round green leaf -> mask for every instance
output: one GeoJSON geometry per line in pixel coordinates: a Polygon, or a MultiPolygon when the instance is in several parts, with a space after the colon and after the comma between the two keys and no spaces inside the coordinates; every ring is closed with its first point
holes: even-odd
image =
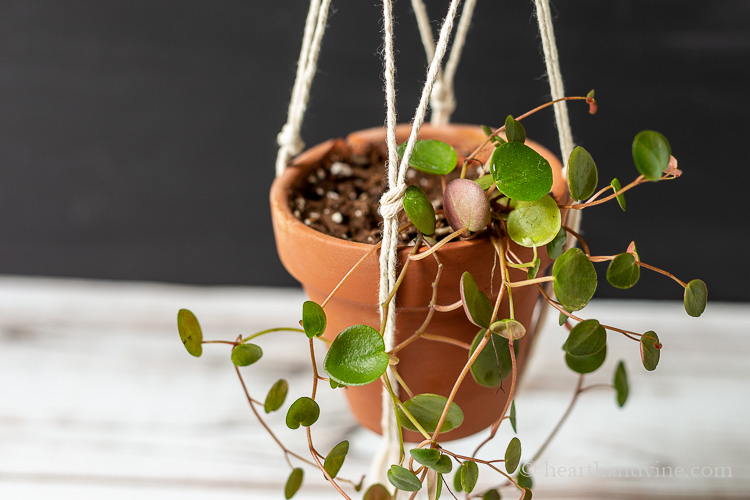
{"type": "Polygon", "coordinates": [[[607,280],[612,286],[623,289],[630,288],[636,284],[640,275],[640,267],[637,263],[634,254],[625,252],[617,255],[610,263],[608,267],[606,276],[607,280]]]}
{"type": "Polygon", "coordinates": [[[509,419],[512,428],[515,434],[516,432],[517,434],[516,417],[515,400],[513,400],[511,404],[509,419]]]}
{"type": "Polygon", "coordinates": [[[301,468],[294,468],[290,474],[285,485],[284,494],[286,499],[291,499],[297,492],[301,486],[303,480],[304,474],[304,470],[301,468]]]}
{"type": "Polygon", "coordinates": [[[476,183],[485,191],[486,191],[494,184],[494,180],[490,174],[487,174],[482,176],[475,180],[476,183]]]}
{"type": "Polygon", "coordinates": [[[324,365],[325,370],[332,380],[342,385],[355,386],[365,385],[376,380],[384,373],[388,366],[389,360],[382,337],[374,328],[364,325],[354,325],[343,330],[332,343],[325,358],[324,365]]]}
{"type": "Polygon", "coordinates": [[[287,381],[284,379],[280,379],[275,382],[267,394],[264,404],[264,409],[265,413],[269,413],[278,410],[283,404],[287,395],[289,386],[287,381]]]}
{"type": "Polygon", "coordinates": [[[510,198],[525,201],[534,201],[549,193],[553,183],[553,177],[551,167],[548,161],[530,147],[517,142],[510,142],[497,146],[491,158],[490,172],[495,180],[500,191],[510,198]]]}
{"type": "MultiPolygon", "coordinates": [[[[487,387],[495,387],[511,373],[512,369],[512,363],[507,340],[496,334],[491,334],[493,335],[475,360],[470,369],[473,377],[478,384],[487,387]]],[[[487,331],[482,329],[474,338],[468,357],[471,357],[487,331]]],[[[518,344],[514,344],[514,349],[517,349],[518,344]]]]}
{"type": "MultiPolygon", "coordinates": [[[[431,433],[435,432],[439,419],[448,400],[445,396],[431,394],[419,394],[403,403],[404,406],[427,432],[431,433]]],[[[451,402],[441,432],[447,432],[461,425],[464,417],[463,413],[459,407],[455,402],[451,402]]],[[[413,424],[399,408],[399,419],[403,427],[409,430],[418,431],[413,424]]]]}
{"type": "Polygon", "coordinates": [[[237,366],[248,366],[258,361],[262,357],[263,353],[262,349],[257,345],[249,343],[244,344],[240,344],[234,347],[231,354],[231,361],[237,366]]]}
{"type": "Polygon", "coordinates": [[[482,500],[501,500],[501,497],[499,491],[495,489],[493,489],[485,492],[482,497],[482,500]]]}
{"type": "Polygon", "coordinates": [[[296,429],[300,427],[300,425],[307,427],[311,426],[318,420],[320,413],[320,409],[317,403],[312,399],[308,397],[299,397],[290,407],[286,416],[286,425],[291,429],[296,429]]]}
{"type": "Polygon", "coordinates": [[[324,468],[332,478],[335,478],[342,467],[349,449],[349,442],[345,440],[337,444],[329,453],[326,457],[324,463],[324,468]]]}
{"type": "Polygon", "coordinates": [[[507,223],[508,233],[512,240],[522,246],[529,247],[546,245],[555,239],[561,228],[561,214],[556,202],[550,195],[545,195],[536,201],[519,201],[515,209],[510,212],[507,223]]]}
{"type": "Polygon", "coordinates": [[[524,495],[521,500],[532,500],[532,492],[528,487],[524,487],[523,489],[524,495]]]}
{"type": "Polygon", "coordinates": [[[583,200],[587,199],[593,195],[598,183],[598,172],[594,161],[590,154],[583,148],[578,146],[571,153],[568,163],[568,183],[572,199],[583,200]]]}
{"type": "Polygon", "coordinates": [[[476,485],[478,478],[478,473],[479,473],[477,464],[473,461],[465,461],[460,471],[460,478],[462,489],[467,493],[471,493],[476,485]]]}
{"type": "Polygon", "coordinates": [[[503,319],[493,323],[490,327],[490,330],[494,333],[508,339],[518,340],[525,336],[526,330],[523,324],[513,319],[503,319]]]}
{"type": "Polygon", "coordinates": [[[306,335],[308,338],[319,337],[325,332],[327,321],[326,315],[322,307],[314,301],[307,301],[303,303],[303,308],[302,325],[306,335]]]}
{"type": "Polygon", "coordinates": [[[607,349],[606,346],[597,353],[587,356],[572,356],[566,352],[565,359],[569,368],[579,374],[585,374],[593,372],[601,366],[605,361],[607,349]]]}
{"type": "Polygon", "coordinates": [[[387,477],[390,483],[398,489],[405,491],[418,491],[423,485],[417,476],[406,468],[393,464],[387,473],[387,477]]]}
{"type": "Polygon", "coordinates": [[[508,446],[505,453],[505,463],[506,471],[510,474],[514,473],[518,466],[520,462],[521,452],[521,442],[517,437],[513,437],[508,446]]]}
{"type": "MultiPolygon", "coordinates": [[[[626,201],[623,193],[616,196],[617,202],[623,211],[627,210],[626,209],[626,201]]],[[[619,191],[622,187],[620,182],[617,178],[613,178],[611,185],[613,188],[615,193],[619,191]]]]}
{"type": "Polygon", "coordinates": [[[579,310],[586,306],[594,294],[597,286],[597,276],[594,266],[584,252],[577,248],[571,248],[556,260],[553,267],[554,291],[558,300],[566,310],[571,312],[579,310]]]}
{"type": "Polygon", "coordinates": [[[662,345],[659,341],[658,336],[654,331],[648,331],[640,338],[640,348],[642,364],[646,370],[651,371],[655,370],[659,362],[660,356],[660,352],[662,345]]]}
{"type": "Polygon", "coordinates": [[[419,448],[417,449],[413,449],[409,451],[410,455],[419,463],[428,467],[431,467],[438,463],[441,456],[439,449],[429,448],[419,448]]]}
{"type": "MultiPolygon", "coordinates": [[[[457,155],[455,149],[446,143],[436,140],[418,140],[415,144],[414,149],[409,161],[409,165],[425,173],[437,175],[445,175],[451,172],[457,166],[457,155]]],[[[399,157],[403,157],[407,143],[403,143],[397,147],[399,157]]]]}
{"type": "Polygon", "coordinates": [[[196,357],[200,357],[202,353],[202,346],[203,336],[201,327],[195,315],[190,310],[184,309],[179,309],[177,319],[178,331],[183,344],[188,352],[190,354],[196,357]]]}
{"type": "Polygon", "coordinates": [[[629,390],[629,386],[626,372],[624,362],[620,361],[615,371],[613,384],[616,392],[616,399],[619,407],[623,407],[628,398],[629,390]]]}
{"type": "Polygon", "coordinates": [[[392,496],[386,487],[381,484],[377,483],[369,487],[366,491],[364,495],[362,500],[392,500],[392,496]]]}
{"type": "Polygon", "coordinates": [[[529,464],[528,462],[521,466],[516,477],[517,482],[522,488],[526,488],[530,489],[533,485],[533,481],[531,476],[526,473],[527,468],[529,464]]]}
{"type": "Polygon", "coordinates": [[[462,492],[463,488],[461,483],[461,479],[462,473],[464,466],[465,465],[461,464],[457,467],[454,477],[453,482],[454,490],[457,492],[462,492]]]}
{"type": "Polygon", "coordinates": [[[423,190],[416,186],[412,185],[406,188],[403,200],[404,209],[411,222],[413,223],[416,229],[426,235],[430,235],[434,234],[436,224],[434,207],[423,190]]]}
{"type": "Polygon", "coordinates": [[[696,317],[701,316],[705,309],[707,302],[707,288],[704,282],[699,279],[694,279],[687,283],[684,294],[684,304],[686,312],[691,316],[696,317]]]}
{"type": "Polygon", "coordinates": [[[662,172],[668,167],[670,155],[670,147],[668,142],[663,135],[654,131],[646,130],[638,133],[633,142],[632,151],[634,162],[640,174],[652,181],[658,181],[661,177],[662,172]]]}
{"type": "Polygon", "coordinates": [[[452,471],[452,462],[449,456],[445,455],[441,455],[437,463],[430,467],[440,474],[446,474],[452,471]]]}
{"type": "Polygon", "coordinates": [[[467,271],[462,274],[460,285],[460,294],[464,310],[469,320],[474,324],[483,328],[487,328],[492,315],[493,307],[489,298],[481,291],[472,275],[467,271]]]}
{"type": "Polygon", "coordinates": [[[520,122],[515,120],[511,115],[508,115],[505,122],[505,131],[506,137],[508,142],[512,142],[519,143],[523,144],[526,139],[526,134],[525,130],[523,126],[520,122]]]}
{"type": "Polygon", "coordinates": [[[552,260],[557,259],[563,252],[565,243],[567,238],[567,234],[564,228],[561,226],[557,234],[551,242],[547,243],[546,247],[548,255],[552,260]]]}
{"type": "Polygon", "coordinates": [[[597,353],[605,347],[606,343],[606,331],[596,319],[589,319],[579,323],[572,328],[566,343],[566,352],[572,356],[589,356],[597,353]]]}

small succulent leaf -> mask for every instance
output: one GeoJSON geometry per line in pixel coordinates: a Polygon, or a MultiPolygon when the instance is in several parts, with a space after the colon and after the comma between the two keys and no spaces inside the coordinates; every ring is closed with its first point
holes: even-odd
{"type": "Polygon", "coordinates": [[[694,279],[687,283],[684,294],[684,306],[687,313],[693,317],[700,317],[705,310],[707,302],[707,288],[705,283],[699,279],[694,279]]]}
{"type": "Polygon", "coordinates": [[[626,252],[629,253],[633,254],[634,258],[636,262],[640,262],[639,255],[637,251],[636,245],[634,241],[630,241],[632,242],[628,245],[626,252]]]}
{"type": "Polygon", "coordinates": [[[520,122],[516,120],[510,115],[508,115],[505,122],[505,131],[506,137],[508,142],[521,143],[521,144],[525,143],[526,138],[526,134],[525,130],[523,126],[520,122]]]}
{"type": "Polygon", "coordinates": [[[492,489],[485,492],[482,497],[482,500],[501,500],[501,497],[499,491],[495,489],[492,489]]]}
{"type": "Polygon", "coordinates": [[[529,464],[528,463],[524,463],[519,470],[518,475],[517,473],[516,479],[517,483],[523,488],[527,488],[529,489],[533,487],[533,481],[531,476],[527,474],[526,470],[529,464]]]}
{"type": "Polygon", "coordinates": [[[509,474],[513,474],[516,470],[520,462],[521,452],[521,442],[517,437],[513,437],[508,446],[505,453],[505,464],[506,470],[509,474]]]}
{"type": "Polygon", "coordinates": [[[387,477],[390,483],[395,487],[400,490],[413,492],[414,491],[418,491],[423,485],[417,476],[406,468],[396,465],[392,465],[387,473],[387,477]]]}
{"type": "Polygon", "coordinates": [[[365,385],[376,380],[384,373],[388,366],[389,358],[385,350],[385,346],[382,336],[373,328],[366,325],[354,325],[343,330],[332,343],[326,355],[324,362],[324,368],[329,377],[340,385],[355,386],[365,385]]]}
{"type": "Polygon", "coordinates": [[[627,400],[629,392],[629,387],[627,375],[624,362],[620,361],[615,371],[613,383],[616,393],[616,400],[619,407],[623,407],[627,400]]]}
{"type": "Polygon", "coordinates": [[[481,291],[472,275],[467,271],[462,274],[460,285],[460,294],[464,310],[469,320],[474,324],[482,328],[487,328],[492,315],[493,307],[489,298],[481,291]]]}
{"type": "MultiPolygon", "coordinates": [[[[478,384],[487,387],[496,387],[512,372],[512,363],[507,340],[496,334],[492,334],[492,336],[475,360],[470,369],[473,377],[478,384]]],[[[468,357],[471,357],[484,336],[487,330],[481,330],[474,338],[468,357]]],[[[514,349],[517,349],[518,344],[514,344],[514,349]]]]}
{"type": "Polygon", "coordinates": [[[461,478],[460,478],[463,491],[467,493],[471,493],[476,485],[478,478],[479,471],[476,462],[470,460],[465,462],[462,467],[460,472],[461,478]]]}
{"type": "Polygon", "coordinates": [[[532,500],[532,496],[533,496],[532,492],[530,488],[524,487],[523,490],[524,495],[523,496],[521,500],[532,500]]]}
{"type": "Polygon", "coordinates": [[[441,455],[439,449],[429,448],[417,448],[409,451],[410,455],[419,463],[428,467],[432,467],[437,464],[440,459],[441,455]]]}
{"type": "Polygon", "coordinates": [[[566,343],[566,352],[572,356],[589,356],[597,353],[605,347],[606,343],[606,331],[596,319],[589,319],[581,322],[574,326],[571,330],[566,343]]]}
{"type": "Polygon", "coordinates": [[[457,468],[454,477],[453,482],[454,490],[457,492],[462,492],[463,488],[461,483],[461,479],[462,473],[464,466],[464,464],[460,464],[457,468]]]}
{"type": "MultiPolygon", "coordinates": [[[[438,140],[418,140],[415,144],[414,149],[409,161],[409,165],[414,168],[427,174],[440,175],[445,175],[454,170],[457,164],[457,154],[454,148],[446,143],[438,140]]],[[[402,143],[397,149],[399,157],[402,158],[406,148],[407,143],[402,143]]]]}
{"type": "Polygon", "coordinates": [[[526,330],[523,324],[513,319],[503,319],[493,323],[489,328],[492,332],[510,340],[510,339],[517,340],[525,336],[526,330]]]}
{"type": "Polygon", "coordinates": [[[564,312],[560,312],[558,319],[559,326],[563,326],[568,321],[569,317],[564,312]]]}
{"type": "Polygon", "coordinates": [[[428,470],[426,476],[428,500],[438,500],[442,493],[442,474],[437,473],[433,470],[428,470]]]}
{"type": "Polygon", "coordinates": [[[606,358],[607,348],[605,344],[605,347],[596,353],[588,356],[572,356],[566,352],[565,359],[567,366],[576,373],[583,374],[591,373],[600,367],[604,362],[606,358]]]}
{"type": "Polygon", "coordinates": [[[541,246],[546,245],[554,240],[560,231],[562,222],[561,213],[555,200],[547,194],[534,201],[518,201],[515,209],[510,212],[507,223],[508,233],[512,240],[525,247],[541,246]]]}
{"type": "Polygon", "coordinates": [[[513,400],[511,404],[510,413],[509,418],[511,426],[515,434],[517,432],[516,415],[515,400],[513,400]]]}
{"type": "Polygon", "coordinates": [[[534,201],[548,194],[553,184],[552,170],[548,161],[530,147],[517,142],[510,142],[499,146],[494,150],[490,163],[490,171],[500,191],[510,198],[523,201],[534,201]]]}
{"type": "Polygon", "coordinates": [[[636,261],[636,256],[632,253],[625,252],[617,255],[609,264],[606,275],[607,281],[614,287],[622,289],[626,289],[635,285],[639,279],[640,275],[640,267],[636,261]]]}
{"type": "MultiPolygon", "coordinates": [[[[403,403],[404,406],[427,432],[431,433],[435,432],[439,419],[448,400],[445,396],[430,394],[418,394],[403,403]]],[[[464,417],[462,410],[455,402],[451,402],[447,415],[442,427],[441,432],[447,432],[461,425],[464,417]]],[[[418,430],[399,408],[399,420],[403,427],[409,430],[416,431],[418,430]]]]}
{"type": "Polygon", "coordinates": [[[329,453],[326,457],[324,463],[324,468],[332,478],[335,478],[342,467],[349,449],[349,442],[345,440],[336,445],[329,453]]]}
{"type": "Polygon", "coordinates": [[[407,215],[417,230],[426,235],[430,235],[434,234],[436,224],[434,207],[423,190],[416,186],[411,185],[406,188],[403,200],[404,209],[407,215]]]}
{"type": "Polygon", "coordinates": [[[296,494],[300,487],[301,487],[304,475],[304,470],[301,468],[294,468],[288,477],[285,485],[284,492],[285,497],[287,500],[292,498],[296,494]]]}
{"type": "Polygon", "coordinates": [[[486,191],[493,185],[495,181],[494,180],[490,174],[487,174],[482,176],[475,180],[476,183],[485,191],[486,191]]]}
{"type": "Polygon", "coordinates": [[[660,356],[660,352],[662,345],[659,341],[658,335],[653,331],[648,331],[640,338],[640,348],[642,364],[646,370],[651,371],[655,370],[659,362],[660,356]]]}
{"type": "Polygon", "coordinates": [[[308,338],[319,337],[325,332],[327,321],[326,315],[322,307],[314,301],[305,301],[303,305],[302,325],[306,335],[308,338]]]}
{"type": "Polygon", "coordinates": [[[658,181],[661,177],[662,172],[668,168],[671,152],[669,143],[663,135],[654,131],[646,130],[638,133],[634,139],[632,147],[633,160],[640,174],[652,181],[658,181]]]}
{"type": "MultiPolygon", "coordinates": [[[[627,210],[626,209],[626,202],[624,194],[620,194],[616,196],[617,202],[623,211],[627,210]]],[[[617,178],[613,178],[611,182],[611,186],[613,187],[615,193],[622,189],[621,183],[617,178]]]]}
{"type": "Polygon", "coordinates": [[[258,361],[262,357],[263,353],[262,349],[257,345],[250,343],[243,344],[240,344],[234,347],[231,353],[231,359],[234,365],[239,366],[248,366],[258,361]]]}
{"type": "Polygon", "coordinates": [[[572,199],[583,200],[587,199],[593,195],[598,183],[598,173],[595,162],[589,153],[583,148],[578,146],[571,153],[568,163],[568,183],[572,199]]]}
{"type": "Polygon", "coordinates": [[[538,258],[533,261],[533,266],[528,269],[527,272],[527,279],[530,280],[536,278],[537,275],[541,264],[541,259],[538,258]]]}
{"type": "Polygon", "coordinates": [[[554,260],[561,256],[563,252],[565,243],[567,238],[567,233],[562,225],[561,226],[557,234],[552,241],[548,242],[546,246],[547,252],[550,259],[554,260]]]}
{"type": "Polygon", "coordinates": [[[480,231],[486,227],[490,218],[490,207],[487,195],[478,183],[467,179],[455,179],[447,185],[443,195],[443,206],[446,219],[453,230],[457,231],[464,227],[473,232],[480,231]]]}
{"type": "Polygon", "coordinates": [[[329,385],[331,388],[332,389],[336,389],[342,387],[346,387],[345,385],[337,383],[337,382],[332,379],[329,378],[329,385]]]}
{"type": "Polygon", "coordinates": [[[593,296],[597,287],[597,276],[594,266],[584,252],[578,248],[571,248],[556,260],[553,266],[554,292],[563,307],[568,311],[576,311],[585,307],[593,296]]]}
{"type": "Polygon", "coordinates": [[[289,383],[284,379],[279,379],[273,384],[266,397],[264,404],[264,409],[265,413],[269,413],[278,410],[283,404],[288,393],[289,383]]]}
{"type": "Polygon", "coordinates": [[[363,500],[392,500],[392,496],[386,487],[381,484],[377,483],[370,486],[366,491],[363,497],[363,500]]]}
{"type": "Polygon", "coordinates": [[[202,346],[203,336],[201,327],[195,315],[190,310],[184,309],[179,309],[177,319],[178,331],[183,344],[188,352],[190,354],[196,357],[200,357],[202,353],[202,346]]]}
{"type": "Polygon", "coordinates": [[[445,455],[441,455],[438,461],[435,465],[431,466],[432,469],[441,474],[446,474],[452,471],[452,462],[449,456],[445,455]]]}
{"type": "Polygon", "coordinates": [[[318,420],[320,413],[319,405],[312,399],[308,397],[301,397],[294,402],[293,402],[287,412],[286,419],[286,425],[291,429],[297,429],[301,426],[308,427],[312,425],[318,420]]]}

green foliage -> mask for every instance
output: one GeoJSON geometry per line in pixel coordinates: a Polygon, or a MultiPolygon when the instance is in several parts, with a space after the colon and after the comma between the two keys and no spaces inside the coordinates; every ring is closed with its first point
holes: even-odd
{"type": "Polygon", "coordinates": [[[462,484],[461,481],[462,472],[464,467],[464,464],[460,464],[457,468],[454,477],[453,482],[454,490],[457,492],[462,492],[463,490],[462,484]]]}
{"type": "Polygon", "coordinates": [[[515,434],[517,432],[516,415],[515,400],[513,400],[511,404],[509,419],[512,428],[515,434]]]}
{"type": "MultiPolygon", "coordinates": [[[[618,195],[616,195],[616,199],[619,205],[624,212],[626,209],[626,201],[623,193],[618,195]]],[[[621,183],[617,178],[613,178],[610,185],[614,188],[614,193],[616,193],[622,189],[621,183]]]]}
{"type": "Polygon", "coordinates": [[[314,301],[307,301],[303,303],[303,308],[302,325],[306,335],[308,338],[319,337],[324,333],[327,325],[327,320],[326,315],[322,307],[314,301]]]}
{"type": "Polygon", "coordinates": [[[331,379],[342,385],[354,386],[365,385],[376,380],[384,373],[388,366],[389,360],[382,337],[375,329],[366,325],[354,325],[343,330],[332,343],[324,360],[324,369],[331,379]]]}
{"type": "Polygon", "coordinates": [[[508,115],[505,122],[505,132],[508,142],[519,143],[524,144],[526,139],[526,134],[525,130],[523,126],[520,122],[515,120],[511,115],[508,115]]]}
{"type": "Polygon", "coordinates": [[[508,339],[518,340],[525,336],[526,330],[522,323],[513,319],[503,319],[493,323],[490,327],[490,330],[494,333],[508,339]]]}
{"type": "Polygon", "coordinates": [[[495,182],[493,178],[490,174],[487,174],[482,176],[475,180],[476,183],[485,191],[487,191],[494,183],[495,182]]]}
{"type": "Polygon", "coordinates": [[[410,455],[419,463],[428,467],[432,467],[437,464],[441,456],[440,450],[433,448],[417,448],[409,451],[410,455]]]}
{"type": "Polygon", "coordinates": [[[571,153],[568,163],[568,184],[572,199],[583,200],[587,199],[593,195],[598,183],[598,172],[594,161],[590,154],[583,148],[578,146],[571,153]]]}
{"type": "Polygon", "coordinates": [[[514,210],[509,213],[507,227],[510,238],[518,244],[527,247],[542,246],[554,241],[561,228],[561,214],[556,201],[550,195],[544,195],[539,199],[532,201],[519,201],[514,210]]]}
{"type": "Polygon", "coordinates": [[[581,357],[589,356],[595,354],[604,349],[606,342],[606,331],[596,319],[589,319],[581,322],[572,328],[566,343],[566,351],[569,355],[581,357]]]}
{"type": "Polygon", "coordinates": [[[178,331],[183,344],[188,352],[190,354],[196,357],[200,357],[202,353],[202,346],[203,336],[201,327],[195,315],[190,310],[184,309],[179,309],[177,319],[178,331]]]}
{"type": "MultiPolygon", "coordinates": [[[[406,409],[428,433],[434,433],[444,408],[448,400],[445,396],[430,394],[418,394],[403,403],[406,409]]],[[[446,418],[442,427],[441,432],[447,432],[461,425],[464,417],[462,410],[455,402],[451,402],[446,418]]],[[[417,429],[404,413],[399,408],[399,419],[403,427],[409,430],[417,431],[417,429]]]]}
{"type": "Polygon", "coordinates": [[[297,429],[301,426],[308,427],[312,425],[318,420],[320,413],[319,405],[312,399],[308,397],[299,397],[290,407],[286,416],[286,425],[291,429],[297,429]]]}
{"type": "Polygon", "coordinates": [[[524,487],[523,489],[524,495],[521,500],[532,500],[532,491],[528,488],[524,487]]]}
{"type": "Polygon", "coordinates": [[[671,151],[669,143],[663,135],[654,131],[646,130],[638,133],[634,139],[632,147],[632,153],[634,162],[640,174],[652,181],[658,181],[661,177],[662,172],[668,167],[671,151]]]}
{"type": "MultiPolygon", "coordinates": [[[[409,165],[414,168],[428,174],[439,175],[445,175],[451,172],[457,166],[457,155],[455,149],[451,146],[439,140],[418,140],[415,144],[414,149],[409,161],[409,165]]],[[[407,143],[403,143],[397,147],[399,157],[403,158],[407,143]]]]}
{"type": "Polygon", "coordinates": [[[493,306],[489,298],[481,291],[472,275],[467,271],[462,274],[460,285],[460,294],[464,310],[469,320],[474,324],[483,328],[487,328],[492,315],[493,306]]]}
{"type": "Polygon", "coordinates": [[[612,286],[623,289],[630,288],[636,284],[640,276],[640,266],[637,264],[635,256],[631,253],[626,252],[617,255],[610,263],[608,267],[606,276],[607,280],[612,286]]]}
{"type": "Polygon", "coordinates": [[[471,493],[475,487],[478,479],[479,470],[476,462],[470,460],[463,463],[463,465],[460,470],[460,478],[462,489],[467,493],[471,493]]]}
{"type": "Polygon", "coordinates": [[[436,224],[434,207],[423,190],[416,186],[412,185],[406,188],[403,200],[404,209],[409,219],[414,225],[416,229],[426,235],[432,235],[435,231],[436,224]]]}
{"type": "Polygon", "coordinates": [[[536,278],[537,275],[541,265],[541,259],[537,258],[533,261],[533,263],[532,267],[528,268],[527,273],[527,279],[530,280],[536,278]]]}
{"type": "Polygon", "coordinates": [[[554,290],[558,300],[565,309],[570,312],[579,310],[585,307],[593,296],[597,286],[597,276],[593,265],[587,256],[579,248],[571,248],[556,260],[553,266],[554,290]]]}
{"type": "Polygon", "coordinates": [[[561,226],[557,234],[552,241],[546,244],[547,253],[550,259],[554,260],[561,256],[563,252],[565,243],[567,238],[567,233],[561,224],[561,226]]]}
{"type": "Polygon", "coordinates": [[[651,371],[655,370],[659,362],[660,356],[660,350],[662,345],[659,341],[658,335],[653,331],[648,331],[640,338],[640,348],[642,364],[646,370],[651,371]]]}
{"type": "Polygon", "coordinates": [[[517,484],[523,488],[527,488],[529,489],[533,487],[533,480],[531,476],[526,473],[526,468],[528,465],[528,463],[524,463],[521,467],[516,477],[517,484]]]}
{"type": "Polygon", "coordinates": [[[492,489],[485,492],[482,497],[482,500],[501,500],[501,496],[498,490],[494,489],[492,489]]]}
{"type": "Polygon", "coordinates": [[[546,195],[551,189],[553,182],[552,170],[548,161],[530,147],[517,142],[510,142],[498,146],[494,151],[491,158],[490,171],[500,191],[510,198],[522,201],[534,201],[546,195]]]}
{"type": "Polygon", "coordinates": [[[362,500],[392,500],[392,496],[385,486],[381,484],[377,483],[369,487],[366,491],[364,495],[362,500]]]}
{"type": "Polygon", "coordinates": [[[701,316],[705,309],[707,301],[707,288],[705,283],[699,279],[695,279],[687,283],[684,294],[684,306],[686,311],[690,316],[697,317],[701,316]]]}
{"type": "Polygon", "coordinates": [[[506,471],[510,474],[514,473],[518,466],[520,462],[521,452],[521,442],[517,437],[513,437],[508,446],[505,453],[505,463],[506,471]]]}
{"type": "Polygon", "coordinates": [[[441,455],[438,461],[435,465],[431,466],[432,469],[441,474],[446,474],[452,471],[452,462],[449,456],[445,455],[441,455]]]}
{"type": "Polygon", "coordinates": [[[421,489],[422,484],[417,476],[406,468],[393,464],[387,473],[387,478],[392,485],[400,490],[413,492],[421,489]]]}
{"type": "Polygon", "coordinates": [[[629,387],[627,375],[624,362],[620,361],[615,371],[613,383],[616,393],[616,399],[619,407],[623,407],[627,400],[629,393],[629,387]]]}
{"type": "Polygon", "coordinates": [[[304,475],[304,470],[301,468],[294,468],[290,474],[285,485],[284,494],[286,499],[290,499],[296,494],[300,487],[301,487],[304,475]]]}
{"type": "Polygon", "coordinates": [[[267,394],[264,404],[264,409],[265,413],[269,413],[278,410],[283,404],[286,398],[288,391],[288,382],[284,379],[280,379],[275,382],[267,394]]]}
{"type": "Polygon", "coordinates": [[[335,478],[342,467],[349,449],[349,442],[345,440],[336,445],[329,453],[326,457],[324,463],[324,468],[332,478],[335,478]]]}
{"type": "Polygon", "coordinates": [[[248,366],[258,361],[262,357],[263,353],[262,349],[257,345],[249,343],[241,344],[234,347],[231,354],[231,359],[234,365],[239,366],[248,366]]]}
{"type": "Polygon", "coordinates": [[[565,359],[569,368],[575,372],[581,374],[588,374],[598,369],[604,362],[606,358],[607,348],[605,344],[605,347],[596,353],[586,356],[573,356],[566,352],[565,359]]]}
{"type": "Polygon", "coordinates": [[[505,144],[503,143],[507,142],[500,137],[496,135],[492,137],[493,131],[490,127],[489,127],[485,125],[481,125],[481,127],[484,132],[486,136],[491,137],[491,142],[495,144],[496,145],[505,144]]]}
{"type": "MultiPolygon", "coordinates": [[[[475,381],[480,385],[487,387],[495,387],[511,373],[512,369],[512,363],[509,350],[508,341],[496,334],[492,334],[489,341],[473,363],[470,370],[475,381]]],[[[481,330],[474,338],[468,357],[471,357],[484,336],[487,330],[481,330]]],[[[517,349],[518,344],[514,344],[514,349],[517,349]]]]}

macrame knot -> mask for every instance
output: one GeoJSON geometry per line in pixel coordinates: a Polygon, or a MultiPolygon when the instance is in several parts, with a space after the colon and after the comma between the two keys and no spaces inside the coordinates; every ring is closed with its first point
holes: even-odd
{"type": "Polygon", "coordinates": [[[390,219],[394,219],[398,216],[402,206],[402,201],[406,188],[406,184],[398,184],[395,188],[384,193],[380,200],[380,212],[384,220],[390,219]]]}
{"type": "Polygon", "coordinates": [[[298,132],[295,132],[290,124],[285,124],[280,132],[277,136],[277,142],[279,146],[289,152],[290,156],[294,156],[303,150],[304,144],[298,132]]]}
{"type": "Polygon", "coordinates": [[[432,110],[433,116],[439,116],[441,124],[446,123],[456,107],[456,102],[453,90],[451,85],[447,85],[439,79],[434,84],[431,95],[430,104],[432,110]]]}

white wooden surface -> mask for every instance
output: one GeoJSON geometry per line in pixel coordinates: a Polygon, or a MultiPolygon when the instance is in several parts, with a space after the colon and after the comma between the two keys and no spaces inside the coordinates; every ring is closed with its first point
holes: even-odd
{"type": "MultiPolygon", "coordinates": [[[[175,315],[180,306],[193,309],[201,320],[207,338],[228,339],[274,326],[294,326],[304,297],[296,290],[185,287],[169,285],[0,277],[0,499],[280,499],[288,470],[277,448],[255,421],[244,400],[224,346],[205,346],[203,358],[195,359],[185,353],[176,334],[175,315]]],[[[610,334],[610,353],[605,366],[590,382],[608,382],[618,359],[624,358],[630,373],[631,397],[624,410],[617,410],[612,392],[585,392],[571,419],[535,469],[535,498],[574,499],[611,498],[750,498],[750,390],[750,305],[712,303],[701,319],[687,318],[678,302],[604,302],[593,302],[586,310],[587,316],[635,330],[656,329],[664,344],[661,364],[655,373],[647,373],[639,366],[637,345],[610,334]],[[681,467],[686,477],[655,477],[654,467],[681,467]]],[[[533,454],[567,404],[576,378],[564,366],[560,347],[565,335],[550,317],[522,385],[517,404],[520,437],[527,457],[533,454]]],[[[261,399],[274,380],[285,374],[291,383],[291,398],[310,392],[305,342],[290,332],[262,338],[265,355],[262,365],[244,370],[251,389],[261,399]]],[[[317,447],[324,451],[343,439],[350,439],[353,446],[341,475],[350,476],[365,470],[377,437],[356,427],[339,392],[323,390],[324,419],[313,428],[317,447]]],[[[299,499],[337,498],[317,473],[308,469],[299,499]]],[[[285,442],[304,454],[301,431],[285,430],[282,413],[268,418],[285,442]]],[[[511,435],[506,430],[485,456],[500,457],[511,435]]],[[[457,452],[471,451],[477,437],[450,445],[457,452]]],[[[504,490],[504,498],[516,498],[513,490],[504,490]]]]}

